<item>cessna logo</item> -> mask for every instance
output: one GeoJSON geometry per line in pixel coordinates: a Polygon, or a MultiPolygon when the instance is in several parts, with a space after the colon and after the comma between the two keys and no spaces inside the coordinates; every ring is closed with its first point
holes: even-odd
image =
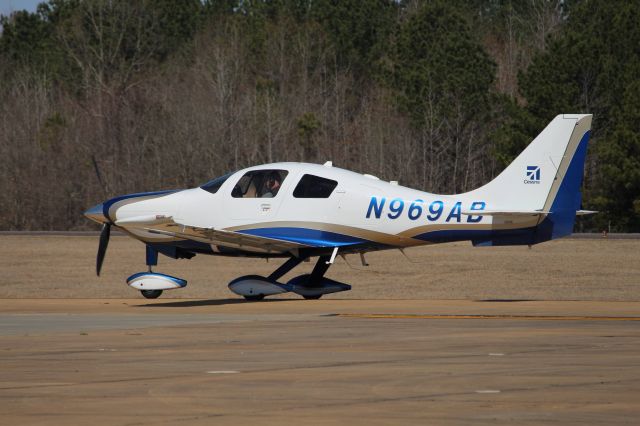
{"type": "Polygon", "coordinates": [[[539,166],[527,166],[526,173],[526,178],[524,181],[525,184],[540,184],[540,179],[541,175],[540,168],[539,166]]]}

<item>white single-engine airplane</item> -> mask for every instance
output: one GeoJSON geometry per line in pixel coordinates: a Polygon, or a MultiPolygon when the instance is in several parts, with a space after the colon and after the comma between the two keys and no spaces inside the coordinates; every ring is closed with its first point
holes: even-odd
{"type": "Polygon", "coordinates": [[[474,246],[531,245],[572,234],[576,214],[594,213],[581,210],[581,183],[591,124],[591,115],[563,114],[556,117],[505,170],[492,181],[476,190],[456,195],[437,195],[400,186],[395,182],[384,182],[375,177],[333,167],[330,162],[323,165],[300,163],[276,163],[247,168],[212,180],[198,188],[125,195],[111,199],[86,211],[85,216],[103,225],[97,257],[97,272],[99,276],[107,247],[112,225],[145,244],[148,271],[131,275],[126,282],[148,298],[157,298],[163,290],[186,287],[186,280],[151,271],[160,253],[172,258],[191,258],[197,254],[288,259],[269,276],[246,275],[229,283],[230,290],[251,300],[258,300],[270,295],[293,292],[309,299],[316,299],[325,294],[348,290],[351,286],[323,277],[337,255],[359,254],[364,265],[364,253],[375,250],[397,249],[435,243],[470,240],[474,246]],[[313,271],[282,283],[278,280],[303,261],[312,257],[319,257],[313,271]]]}

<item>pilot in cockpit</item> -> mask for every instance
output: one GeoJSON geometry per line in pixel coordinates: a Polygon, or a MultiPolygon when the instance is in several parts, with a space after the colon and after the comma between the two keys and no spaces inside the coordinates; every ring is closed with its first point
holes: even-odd
{"type": "Polygon", "coordinates": [[[280,174],[276,171],[272,171],[269,175],[264,182],[263,191],[261,197],[266,198],[272,198],[276,196],[280,188],[281,184],[281,179],[280,174]]]}

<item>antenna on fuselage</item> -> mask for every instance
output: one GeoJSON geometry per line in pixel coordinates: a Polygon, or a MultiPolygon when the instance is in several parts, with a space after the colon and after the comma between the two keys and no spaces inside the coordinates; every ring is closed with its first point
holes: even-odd
{"type": "Polygon", "coordinates": [[[415,261],[408,257],[408,256],[405,252],[403,248],[398,248],[398,249],[402,254],[409,262],[417,264],[421,264],[423,262],[417,261],[415,261]]]}
{"type": "MultiPolygon", "coordinates": [[[[342,258],[349,268],[350,268],[357,271],[366,271],[373,272],[371,271],[370,271],[365,268],[360,268],[356,267],[349,262],[345,254],[340,254],[341,259],[342,258]]],[[[368,265],[369,264],[365,265],[368,266],[368,265]]]]}

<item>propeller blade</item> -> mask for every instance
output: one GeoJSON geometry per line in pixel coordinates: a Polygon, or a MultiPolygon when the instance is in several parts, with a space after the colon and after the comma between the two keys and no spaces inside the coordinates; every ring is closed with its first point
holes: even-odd
{"type": "Polygon", "coordinates": [[[105,223],[103,226],[100,236],[99,245],[97,255],[96,272],[99,277],[100,273],[106,252],[110,236],[110,230],[111,224],[105,223]]]}

